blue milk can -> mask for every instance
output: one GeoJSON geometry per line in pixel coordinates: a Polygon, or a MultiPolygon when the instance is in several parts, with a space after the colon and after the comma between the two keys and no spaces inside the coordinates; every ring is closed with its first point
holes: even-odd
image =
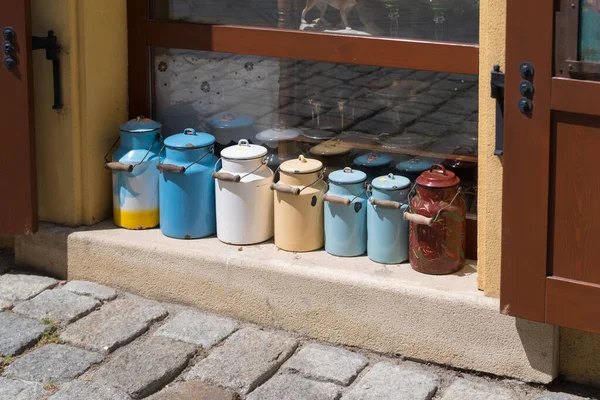
{"type": "Polygon", "coordinates": [[[333,171],[329,176],[329,190],[323,198],[324,206],[325,250],[332,255],[347,257],[358,256],[364,254],[367,248],[367,229],[366,222],[367,214],[366,210],[367,200],[365,186],[367,175],[363,172],[346,167],[342,170],[333,171]]]}
{"type": "Polygon", "coordinates": [[[215,234],[216,230],[215,191],[215,182],[211,175],[217,161],[213,151],[213,147],[215,140],[214,136],[206,133],[197,133],[194,129],[188,128],[181,133],[170,136],[164,141],[165,155],[157,167],[160,172],[159,183],[161,231],[164,235],[175,238],[188,239],[199,238],[215,234]]]}
{"type": "Polygon", "coordinates": [[[408,242],[409,226],[408,221],[403,219],[403,214],[407,207],[407,198],[410,191],[410,182],[408,178],[391,174],[384,176],[380,176],[372,181],[367,208],[367,224],[368,230],[367,253],[369,258],[376,262],[387,264],[396,264],[408,260],[408,242]]]}
{"type": "Polygon", "coordinates": [[[354,159],[353,164],[358,168],[367,173],[367,177],[369,181],[381,175],[389,173],[391,168],[390,167],[393,161],[393,157],[389,154],[377,152],[370,152],[357,157],[354,159]]]}
{"type": "Polygon", "coordinates": [[[115,225],[128,229],[144,229],[156,227],[159,223],[158,171],[156,169],[161,142],[161,124],[148,118],[139,117],[120,125],[120,136],[113,148],[120,142],[119,146],[112,155],[112,161],[107,160],[111,150],[105,157],[105,168],[112,170],[113,192],[113,217],[115,225]]]}

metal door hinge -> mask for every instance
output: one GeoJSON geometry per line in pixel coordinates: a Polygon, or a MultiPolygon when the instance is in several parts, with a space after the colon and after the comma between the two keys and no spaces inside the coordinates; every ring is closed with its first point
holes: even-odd
{"type": "Polygon", "coordinates": [[[491,75],[491,97],[496,99],[496,135],[494,155],[500,156],[503,155],[503,143],[504,121],[504,103],[505,81],[505,74],[500,71],[500,65],[494,65],[491,75]]]}
{"type": "Polygon", "coordinates": [[[46,59],[52,61],[53,69],[54,102],[52,108],[56,110],[63,108],[61,93],[60,66],[59,54],[60,46],[53,31],[48,31],[48,35],[45,37],[40,37],[32,36],[32,50],[38,50],[42,49],[46,50],[46,59]]]}

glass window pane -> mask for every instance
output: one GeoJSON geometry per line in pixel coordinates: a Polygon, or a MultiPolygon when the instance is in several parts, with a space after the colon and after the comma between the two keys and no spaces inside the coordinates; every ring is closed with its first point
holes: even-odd
{"type": "Polygon", "coordinates": [[[478,43],[479,13],[479,0],[290,0],[152,0],[152,16],[156,19],[166,19],[211,24],[227,24],[292,29],[361,35],[370,35],[472,43],[478,43]],[[303,12],[307,8],[303,19],[303,12]]]}
{"type": "Polygon", "coordinates": [[[581,0],[581,17],[580,58],[583,61],[600,62],[600,0],[581,0]]]}
{"type": "Polygon", "coordinates": [[[393,172],[413,176],[424,163],[442,163],[459,174],[469,195],[470,205],[475,208],[474,196],[476,185],[478,89],[478,76],[360,65],[340,64],[183,50],[154,48],[154,117],[162,123],[165,137],[189,127],[210,132],[217,138],[217,151],[244,138],[269,147],[269,163],[274,170],[280,162],[302,155],[323,160],[328,172],[348,166],[363,169],[373,177],[393,172]],[[231,128],[233,120],[238,127],[231,128]]]}

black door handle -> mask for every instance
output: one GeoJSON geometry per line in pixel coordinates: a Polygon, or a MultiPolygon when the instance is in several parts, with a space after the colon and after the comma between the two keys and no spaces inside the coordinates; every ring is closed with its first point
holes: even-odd
{"type": "Polygon", "coordinates": [[[53,71],[54,99],[53,109],[62,109],[63,106],[61,92],[60,69],[60,65],[59,54],[60,46],[53,31],[48,31],[48,35],[45,37],[40,37],[32,36],[32,50],[42,49],[46,50],[46,59],[52,61],[53,71]]]}

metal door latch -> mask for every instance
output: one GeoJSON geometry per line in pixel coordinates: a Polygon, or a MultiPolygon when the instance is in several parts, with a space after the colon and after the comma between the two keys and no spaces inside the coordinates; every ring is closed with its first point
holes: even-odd
{"type": "MultiPolygon", "coordinates": [[[[48,31],[48,35],[45,37],[32,36],[32,50],[37,50],[42,49],[46,50],[46,59],[52,61],[53,67],[54,103],[52,109],[62,109],[63,105],[61,95],[60,66],[59,54],[60,46],[53,31],[48,31]]],[[[17,42],[17,33],[12,27],[8,26],[2,29],[2,35],[5,40],[2,45],[2,50],[5,54],[4,61],[4,66],[10,70],[16,68],[19,64],[15,53],[18,47],[17,42]]]]}
{"type": "Polygon", "coordinates": [[[46,59],[52,61],[53,71],[54,99],[53,109],[62,109],[63,105],[61,95],[60,66],[59,54],[60,46],[53,31],[48,31],[48,35],[45,37],[32,36],[32,50],[38,50],[42,49],[46,50],[46,59]]]}
{"type": "Polygon", "coordinates": [[[500,156],[503,155],[503,143],[504,121],[504,103],[505,81],[505,74],[500,71],[500,66],[495,64],[491,73],[491,97],[496,99],[496,135],[494,155],[500,156]]]}
{"type": "Polygon", "coordinates": [[[9,70],[17,67],[18,63],[14,55],[15,51],[14,40],[16,36],[16,33],[12,27],[8,26],[2,29],[2,35],[5,41],[2,45],[2,48],[5,55],[3,61],[4,66],[9,70]]]}

